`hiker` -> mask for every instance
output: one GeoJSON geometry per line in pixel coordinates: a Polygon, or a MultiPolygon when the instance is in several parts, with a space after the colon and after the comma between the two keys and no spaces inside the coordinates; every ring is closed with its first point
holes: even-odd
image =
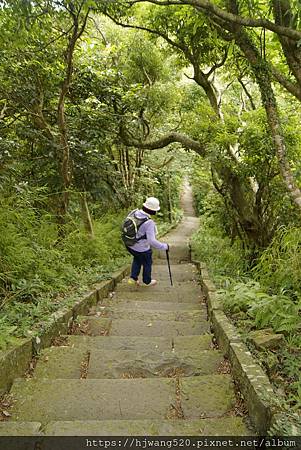
{"type": "Polygon", "coordinates": [[[142,209],[137,209],[131,212],[126,219],[123,225],[122,236],[123,240],[128,251],[133,256],[133,260],[131,270],[131,276],[128,281],[129,284],[134,285],[139,285],[138,277],[139,277],[141,266],[143,267],[143,275],[142,273],[143,284],[147,286],[152,286],[158,283],[156,280],[151,278],[152,266],[152,248],[155,248],[159,250],[168,250],[169,248],[168,244],[160,242],[156,239],[157,228],[151,217],[155,215],[160,209],[160,204],[158,199],[154,197],[149,197],[143,204],[142,209]]]}

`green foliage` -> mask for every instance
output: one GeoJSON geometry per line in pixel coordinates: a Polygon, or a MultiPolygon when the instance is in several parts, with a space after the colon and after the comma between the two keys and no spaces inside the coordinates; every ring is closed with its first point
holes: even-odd
{"type": "Polygon", "coordinates": [[[262,253],[253,272],[255,277],[267,288],[274,292],[278,292],[282,291],[287,292],[294,296],[301,296],[300,284],[301,272],[301,229],[294,227],[288,228],[282,227],[276,233],[272,242],[262,253]]]}
{"type": "Polygon", "coordinates": [[[220,290],[219,292],[223,299],[223,303],[225,310],[229,313],[237,313],[244,312],[252,321],[253,326],[258,329],[271,328],[276,332],[281,332],[287,334],[294,333],[298,333],[301,328],[301,319],[300,315],[301,309],[301,300],[294,302],[290,297],[283,295],[268,295],[262,288],[258,282],[250,281],[238,283],[234,281],[228,286],[226,290],[220,290]]]}
{"type": "Polygon", "coordinates": [[[0,221],[1,227],[0,231],[2,236],[0,247],[2,257],[0,264],[0,284],[3,303],[19,300],[26,302],[34,301],[43,293],[50,293],[54,294],[63,289],[76,280],[79,270],[107,265],[110,261],[122,257],[125,253],[119,235],[119,229],[124,213],[120,211],[119,215],[108,214],[95,223],[95,239],[91,240],[83,230],[76,224],[67,227],[65,240],[58,241],[57,228],[53,217],[44,211],[34,209],[34,198],[31,205],[27,202],[21,203],[16,209],[16,204],[11,197],[1,204],[0,221]]]}
{"type": "Polygon", "coordinates": [[[192,241],[192,247],[194,256],[199,260],[207,262],[216,280],[224,277],[229,278],[243,275],[247,262],[244,258],[244,253],[239,242],[235,241],[231,246],[231,240],[215,225],[215,217],[213,216],[202,216],[202,227],[194,235],[192,241]]]}

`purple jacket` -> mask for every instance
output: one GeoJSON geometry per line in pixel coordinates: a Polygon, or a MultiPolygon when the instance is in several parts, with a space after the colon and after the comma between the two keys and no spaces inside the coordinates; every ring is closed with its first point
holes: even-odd
{"type": "Polygon", "coordinates": [[[146,239],[142,239],[137,243],[130,247],[133,250],[139,252],[144,252],[148,250],[152,247],[161,250],[168,250],[168,244],[159,242],[156,238],[157,229],[155,223],[148,214],[141,210],[138,210],[136,213],[137,218],[150,218],[141,225],[138,231],[137,236],[138,238],[146,234],[146,239]]]}

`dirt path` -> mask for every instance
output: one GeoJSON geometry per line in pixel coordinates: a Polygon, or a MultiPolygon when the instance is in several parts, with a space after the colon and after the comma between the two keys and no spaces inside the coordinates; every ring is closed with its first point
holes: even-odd
{"type": "Polygon", "coordinates": [[[6,422],[12,434],[31,429],[33,434],[43,431],[47,435],[225,435],[243,435],[249,433],[242,418],[236,415],[236,400],[231,376],[222,370],[225,366],[223,356],[213,347],[206,309],[194,266],[189,261],[188,239],[199,224],[193,212],[191,191],[187,185],[183,197],[184,217],[182,223],[165,238],[171,244],[172,268],[174,287],[170,286],[168,271],[164,254],[157,259],[154,268],[154,277],[159,281],[156,287],[130,287],[125,280],[119,284],[117,290],[90,311],[89,316],[81,317],[73,335],[61,346],[52,347],[43,351],[32,379],[16,379],[12,389],[14,403],[11,422],[6,422]]]}

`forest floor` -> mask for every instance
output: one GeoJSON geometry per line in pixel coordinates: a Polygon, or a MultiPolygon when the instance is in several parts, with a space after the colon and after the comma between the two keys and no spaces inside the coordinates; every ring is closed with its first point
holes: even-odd
{"type": "Polygon", "coordinates": [[[249,434],[248,419],[239,407],[240,399],[236,392],[228,363],[214,344],[207,315],[207,310],[195,267],[190,262],[188,242],[191,235],[200,225],[193,211],[191,190],[187,187],[183,196],[184,217],[179,226],[166,236],[166,241],[170,244],[171,268],[174,283],[171,287],[164,253],[156,256],[153,276],[159,281],[155,287],[131,287],[124,279],[118,286],[116,290],[89,311],[89,315],[78,317],[70,335],[42,352],[30,377],[15,380],[10,393],[12,402],[8,421],[0,423],[0,434],[16,435],[29,434],[92,436],[127,435],[198,435],[234,435],[241,436],[249,434]]]}

